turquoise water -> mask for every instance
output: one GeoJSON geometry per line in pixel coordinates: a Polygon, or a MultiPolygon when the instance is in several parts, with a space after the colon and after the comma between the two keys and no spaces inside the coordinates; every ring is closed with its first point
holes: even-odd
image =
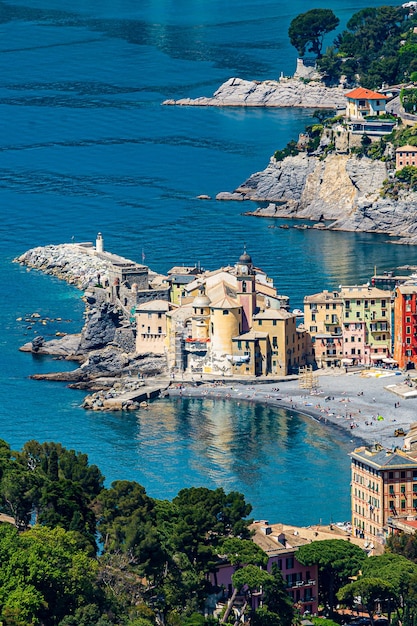
{"type": "MultiPolygon", "coordinates": [[[[342,284],[368,280],[376,264],[380,271],[417,260],[417,249],[387,244],[385,236],[267,228],[273,222],[242,216],[242,212],[257,205],[196,200],[197,195],[233,189],[255,171],[265,168],[271,154],[297,135],[311,119],[311,112],[299,110],[260,110],[180,108],[160,106],[163,99],[210,94],[231,75],[249,79],[273,78],[294,72],[296,56],[287,39],[288,24],[295,15],[312,7],[305,0],[294,3],[248,1],[132,0],[81,1],[33,0],[0,3],[0,277],[2,290],[1,323],[1,436],[18,449],[27,439],[54,440],[88,453],[110,481],[121,478],[136,479],[155,497],[173,497],[182,486],[202,484],[240,490],[254,506],[254,516],[303,524],[349,517],[349,439],[323,429],[311,420],[264,407],[215,401],[156,402],[146,414],[91,414],[79,408],[84,394],[60,384],[30,381],[29,374],[68,368],[71,364],[21,353],[17,349],[37,332],[52,338],[57,331],[76,332],[81,328],[83,307],[79,292],[60,282],[12,263],[13,258],[33,246],[72,241],[92,241],[101,230],[107,249],[140,261],[142,248],[150,267],[164,273],[173,265],[199,263],[210,270],[236,261],[245,243],[256,264],[269,273],[281,293],[290,295],[292,307],[301,307],[304,295],[342,284]],[[42,328],[24,321],[35,311],[54,320],[42,328]]],[[[344,23],[362,4],[321,2],[322,7],[332,7],[344,23]]]]}

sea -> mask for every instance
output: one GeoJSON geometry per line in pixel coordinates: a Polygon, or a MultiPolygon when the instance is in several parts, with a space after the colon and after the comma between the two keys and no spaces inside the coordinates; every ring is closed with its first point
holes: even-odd
{"type": "MultiPolygon", "coordinates": [[[[347,284],[368,282],[376,267],[379,272],[417,262],[417,248],[396,245],[384,235],[273,228],[277,222],[242,215],[257,204],[215,201],[219,191],[232,191],[252,173],[264,168],[273,154],[312,122],[312,111],[297,109],[188,108],[162,106],[164,99],[210,95],[229,77],[260,80],[292,75],[297,55],[286,36],[290,20],[313,7],[307,0],[130,0],[0,0],[0,326],[0,436],[18,451],[27,440],[56,441],[85,454],[103,470],[107,486],[119,479],[136,480],[155,498],[172,499],[182,487],[199,486],[242,492],[252,505],[254,518],[304,525],[349,519],[349,453],[356,443],[349,437],[293,412],[221,399],[167,399],[153,402],[148,411],[105,413],[87,412],[80,407],[85,394],[58,383],[33,381],[30,374],[75,368],[74,364],[20,352],[18,348],[38,334],[51,339],[58,332],[79,332],[83,322],[82,294],[70,285],[12,262],[31,247],[70,242],[92,241],[102,231],[106,249],[140,262],[143,255],[151,269],[165,274],[173,265],[195,265],[211,269],[236,262],[245,246],[255,264],[271,275],[279,292],[290,297],[291,308],[301,308],[305,295],[347,284]],[[199,194],[209,195],[211,200],[197,200],[199,194]]],[[[321,0],[318,6],[333,9],[343,25],[364,4],[346,0],[321,0]]],[[[366,6],[379,6],[379,0],[369,0],[366,6]]]]}

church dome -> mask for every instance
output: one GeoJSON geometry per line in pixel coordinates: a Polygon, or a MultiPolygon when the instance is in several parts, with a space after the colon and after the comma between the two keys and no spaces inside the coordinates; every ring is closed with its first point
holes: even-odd
{"type": "Polygon", "coordinates": [[[201,293],[195,297],[192,304],[194,308],[202,308],[209,307],[211,303],[211,301],[209,297],[205,294],[201,293]]]}
{"type": "Polygon", "coordinates": [[[250,255],[245,251],[239,258],[239,259],[238,263],[242,265],[252,265],[252,259],[250,255]]]}

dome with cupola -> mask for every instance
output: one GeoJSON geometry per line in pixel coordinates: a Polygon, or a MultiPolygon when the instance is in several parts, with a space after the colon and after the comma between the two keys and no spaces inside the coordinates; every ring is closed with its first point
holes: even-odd
{"type": "Polygon", "coordinates": [[[194,299],[192,305],[195,308],[205,308],[210,306],[211,302],[210,298],[207,295],[202,289],[194,299]]]}

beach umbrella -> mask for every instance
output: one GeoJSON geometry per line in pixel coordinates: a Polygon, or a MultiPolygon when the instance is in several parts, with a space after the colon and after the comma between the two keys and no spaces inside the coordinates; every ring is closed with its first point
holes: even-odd
{"type": "Polygon", "coordinates": [[[383,421],[384,419],[384,417],[380,415],[378,415],[377,418],[378,421],[383,421]]]}

